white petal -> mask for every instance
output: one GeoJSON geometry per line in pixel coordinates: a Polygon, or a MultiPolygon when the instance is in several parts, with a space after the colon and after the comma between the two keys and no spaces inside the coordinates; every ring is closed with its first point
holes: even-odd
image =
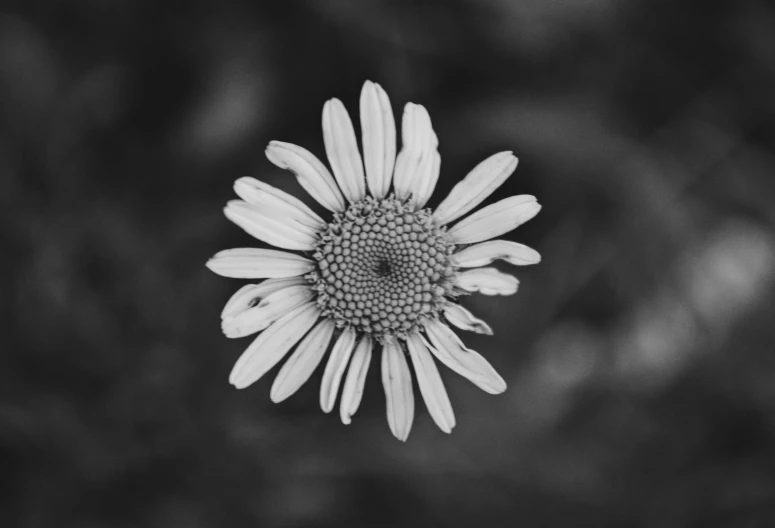
{"type": "Polygon", "coordinates": [[[320,402],[322,410],[327,413],[333,409],[342,377],[354,348],[356,333],[352,328],[347,328],[341,335],[334,346],[332,350],[325,369],[321,385],[320,394],[320,402]]]}
{"type": "Polygon", "coordinates": [[[412,202],[418,207],[424,206],[434,189],[437,181],[440,164],[440,159],[437,152],[438,140],[432,128],[430,117],[426,109],[420,105],[408,103],[404,110],[402,125],[402,149],[397,158],[396,163],[393,183],[396,195],[400,200],[412,196],[412,202]]]}
{"type": "Polygon", "coordinates": [[[251,204],[268,207],[278,210],[295,221],[319,231],[327,226],[323,219],[297,198],[279,189],[261,181],[250,177],[241,177],[234,183],[234,190],[242,199],[251,204]]]}
{"type": "Polygon", "coordinates": [[[345,207],[344,199],[334,179],[323,163],[311,153],[302,147],[288,143],[271,141],[266,150],[266,156],[272,163],[281,168],[291,170],[304,189],[317,201],[329,210],[335,212],[343,211],[345,207]]]}
{"type": "Polygon", "coordinates": [[[534,217],[540,211],[541,207],[537,202],[535,197],[530,195],[519,195],[510,197],[490,205],[482,209],[459,222],[448,231],[449,240],[454,244],[469,244],[491,239],[510,231],[534,217]]]}
{"type": "Polygon", "coordinates": [[[264,329],[291,311],[314,298],[315,294],[308,284],[302,284],[285,288],[274,292],[266,296],[256,305],[238,314],[225,317],[222,321],[222,331],[228,338],[238,338],[253,334],[264,329]]]}
{"type": "Polygon", "coordinates": [[[402,441],[406,440],[411,429],[414,415],[414,398],[410,371],[402,350],[396,339],[387,339],[383,347],[381,367],[382,373],[382,380],[387,402],[387,419],[391,431],[396,438],[402,441]]]}
{"type": "Polygon", "coordinates": [[[433,150],[427,160],[428,166],[424,166],[421,172],[421,177],[417,180],[412,201],[417,209],[422,208],[430,198],[434,190],[437,183],[440,171],[440,156],[438,152],[433,150]]]}
{"type": "Polygon", "coordinates": [[[387,95],[380,85],[366,80],[361,93],[360,102],[360,115],[362,134],[363,153],[367,179],[368,187],[372,195],[377,198],[384,198],[388,193],[391,183],[396,156],[396,133],[395,122],[391,105],[387,95]]]}
{"type": "Polygon", "coordinates": [[[477,267],[486,265],[491,263],[497,259],[501,259],[513,265],[529,265],[538,263],[541,259],[540,254],[532,248],[515,242],[503,240],[493,240],[470,246],[450,256],[451,264],[460,267],[477,267]]]}
{"type": "Polygon", "coordinates": [[[329,345],[335,326],[334,320],[325,318],[310,331],[278,373],[271,390],[270,397],[273,402],[278,403],[293,395],[309,378],[321,361],[329,345]]]}
{"type": "Polygon", "coordinates": [[[465,347],[456,334],[446,325],[432,318],[425,323],[425,330],[433,345],[428,347],[434,355],[449,368],[468,379],[486,392],[493,394],[498,394],[506,391],[506,383],[490,364],[478,353],[465,347]]]}
{"type": "Polygon", "coordinates": [[[239,389],[245,388],[255,382],[278,363],[287,353],[307,332],[313,325],[321,313],[315,303],[309,303],[294,310],[280,319],[259,335],[256,338],[240,357],[234,366],[229,377],[229,382],[239,389]]]}
{"type": "Polygon", "coordinates": [[[438,225],[444,225],[462,216],[477,206],[501,186],[517,167],[518,160],[509,150],[494,155],[481,162],[461,181],[453,188],[449,194],[436,209],[432,215],[438,225]]]}
{"type": "Polygon", "coordinates": [[[442,431],[450,433],[456,422],[450,401],[437,367],[429,351],[418,334],[411,334],[407,340],[407,345],[417,378],[420,390],[430,414],[435,422],[442,431]]]}
{"type": "Polygon", "coordinates": [[[224,210],[225,216],[248,233],[256,238],[274,246],[292,250],[313,250],[317,244],[316,230],[302,224],[285,215],[281,210],[268,207],[255,205],[239,200],[233,200],[228,203],[224,210]]]}
{"type": "Polygon", "coordinates": [[[351,418],[357,410],[361,401],[366,377],[371,360],[373,344],[372,338],[368,335],[364,334],[353,353],[348,372],[343,389],[340,405],[340,417],[343,423],[347,424],[351,423],[351,418]]]}
{"type": "Polygon", "coordinates": [[[341,100],[334,98],[325,103],[323,111],[323,133],[326,152],[335,177],[345,197],[352,203],[362,200],[366,194],[363,167],[352,122],[341,100]]]}
{"type": "Polygon", "coordinates": [[[501,272],[494,268],[478,268],[459,273],[454,282],[460,288],[469,292],[477,292],[487,295],[511,295],[517,292],[519,282],[515,277],[501,272]]]}
{"type": "Polygon", "coordinates": [[[443,311],[444,315],[448,321],[458,328],[469,331],[481,334],[492,335],[493,331],[487,323],[482,320],[475,317],[472,313],[462,306],[456,303],[449,302],[444,304],[443,311]]]}
{"type": "Polygon", "coordinates": [[[221,316],[223,318],[230,316],[234,316],[258,304],[261,299],[273,292],[291,286],[306,284],[304,277],[291,277],[287,278],[268,279],[258,284],[248,284],[239,289],[227,302],[222,311],[221,316]]]}
{"type": "Polygon", "coordinates": [[[283,251],[268,249],[244,248],[239,248],[220,251],[205,264],[214,273],[225,277],[254,279],[261,278],[274,278],[291,277],[303,275],[313,270],[315,266],[313,262],[305,258],[295,254],[283,251]]]}

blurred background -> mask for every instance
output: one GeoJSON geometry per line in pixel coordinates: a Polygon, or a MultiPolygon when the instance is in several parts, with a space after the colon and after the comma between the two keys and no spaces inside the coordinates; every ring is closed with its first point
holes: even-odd
{"type": "Polygon", "coordinates": [[[26,528],[420,526],[775,527],[775,124],[775,13],[764,0],[579,0],[190,2],[185,9],[162,2],[121,0],[6,0],[0,10],[0,202],[3,224],[5,330],[0,351],[0,526],[26,528]],[[427,106],[440,141],[442,172],[432,207],[480,160],[503,149],[519,155],[520,167],[493,198],[533,193],[545,207],[540,215],[507,237],[540,250],[543,263],[513,270],[522,286],[515,297],[469,296],[462,303],[493,326],[495,336],[464,335],[465,342],[488,358],[510,385],[504,396],[490,396],[446,368],[441,370],[459,422],[449,437],[436,428],[419,398],[414,428],[406,445],[390,435],[376,361],[369,374],[363,404],[349,427],[318,408],[321,368],[297,394],[279,406],[268,400],[274,372],[243,392],[227,384],[229,370],[251,340],[222,337],[219,316],[224,303],[245,282],[214,276],[203,263],[218,250],[257,244],[221,214],[236,178],[250,174],[312,202],[293,178],[266,161],[263,148],[273,139],[297,143],[324,157],[320,120],[324,100],[338,96],[354,115],[364,80],[379,82],[389,94],[397,117],[409,100],[427,106]]]}

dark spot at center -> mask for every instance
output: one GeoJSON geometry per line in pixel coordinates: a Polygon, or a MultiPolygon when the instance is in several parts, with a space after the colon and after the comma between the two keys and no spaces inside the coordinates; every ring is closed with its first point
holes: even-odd
{"type": "Polygon", "coordinates": [[[380,277],[384,277],[388,276],[391,272],[391,267],[390,262],[386,259],[379,259],[374,269],[375,273],[380,277]]]}

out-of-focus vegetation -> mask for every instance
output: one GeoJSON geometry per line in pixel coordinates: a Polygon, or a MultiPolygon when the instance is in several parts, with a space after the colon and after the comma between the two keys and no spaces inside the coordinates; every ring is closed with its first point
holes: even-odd
{"type": "Polygon", "coordinates": [[[762,1],[577,0],[193,2],[185,10],[155,2],[32,0],[0,11],[0,200],[3,222],[5,328],[0,367],[0,526],[9,527],[439,526],[519,526],[766,527],[775,525],[775,215],[775,13],[762,1]],[[521,166],[495,197],[534,193],[545,207],[538,217],[509,236],[542,252],[542,264],[517,270],[522,290],[510,298],[471,296],[463,304],[493,325],[495,337],[465,336],[466,343],[489,358],[510,384],[506,394],[493,398],[445,368],[444,377],[459,423],[451,437],[439,432],[419,402],[414,429],[405,445],[388,432],[377,363],[372,365],[363,405],[349,427],[319,410],[319,373],[291,400],[276,406],[267,397],[272,376],[242,392],[227,385],[229,369],[250,340],[226,340],[219,331],[219,310],[242,282],[215,277],[203,264],[217,250],[255,244],[220,214],[237,176],[254,175],[310,201],[293,179],[267,162],[262,151],[271,138],[301,144],[323,157],[320,115],[324,101],[336,95],[353,113],[366,78],[385,86],[398,116],[408,100],[428,107],[441,143],[442,174],[432,207],[478,162],[498,150],[514,150],[521,166]]]}

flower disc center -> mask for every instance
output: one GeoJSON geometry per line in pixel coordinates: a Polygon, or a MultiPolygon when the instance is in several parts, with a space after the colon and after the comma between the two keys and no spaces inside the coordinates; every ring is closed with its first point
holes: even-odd
{"type": "Polygon", "coordinates": [[[390,275],[391,271],[391,266],[389,260],[385,259],[378,259],[376,266],[374,269],[375,274],[379,277],[385,277],[390,275]]]}
{"type": "Polygon", "coordinates": [[[440,310],[444,295],[453,295],[451,280],[455,272],[448,259],[454,247],[445,240],[444,229],[435,225],[428,209],[415,211],[409,203],[391,197],[381,200],[368,197],[352,205],[342,214],[337,214],[324,232],[314,254],[319,269],[308,276],[318,293],[317,302],[324,315],[334,319],[339,327],[352,326],[358,331],[370,333],[380,340],[389,335],[404,337],[417,328],[423,316],[436,314],[440,310]]]}

